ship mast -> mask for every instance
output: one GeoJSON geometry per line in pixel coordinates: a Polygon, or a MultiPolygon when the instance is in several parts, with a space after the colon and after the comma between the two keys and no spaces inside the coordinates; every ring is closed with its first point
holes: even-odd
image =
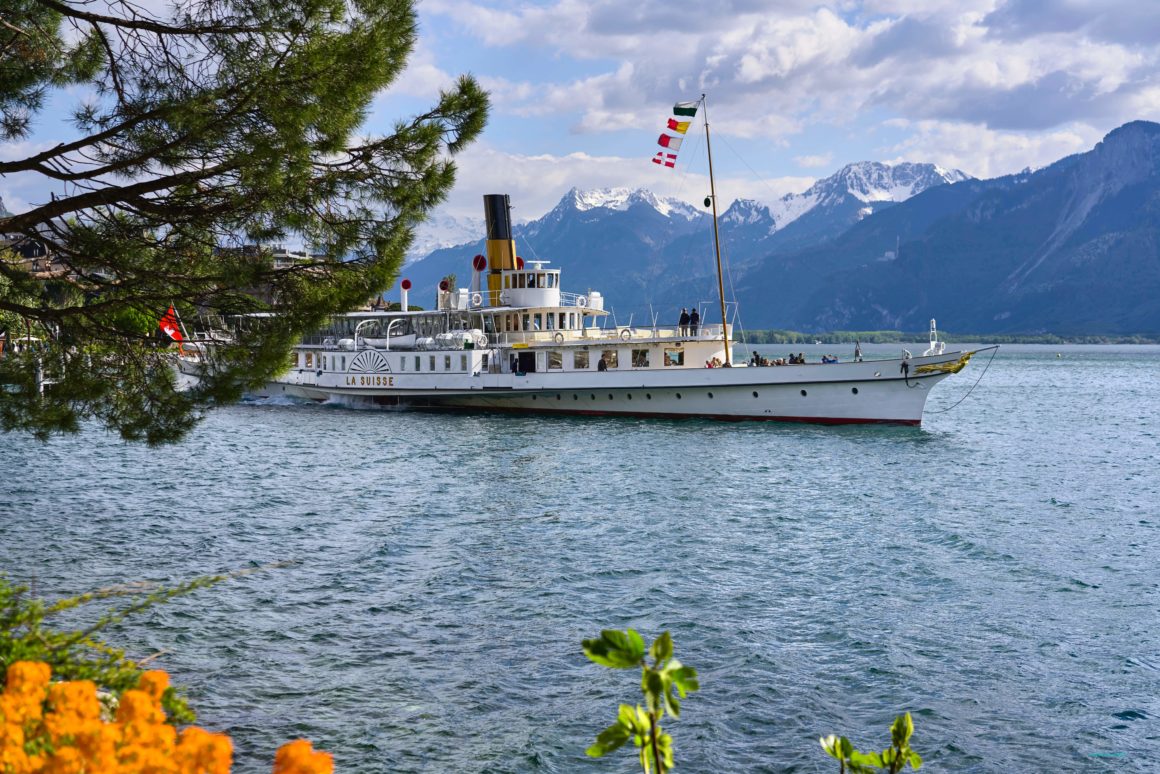
{"type": "Polygon", "coordinates": [[[716,259],[716,264],[722,322],[722,334],[725,356],[725,366],[731,366],[731,361],[723,284],[723,279],[719,238],[717,204],[714,181],[708,116],[706,95],[702,93],[701,100],[704,111],[704,121],[711,191],[710,197],[712,206],[714,242],[716,259]]]}

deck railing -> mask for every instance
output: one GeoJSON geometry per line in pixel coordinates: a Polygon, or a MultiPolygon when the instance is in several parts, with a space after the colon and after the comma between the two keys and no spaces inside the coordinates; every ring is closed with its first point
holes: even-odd
{"type": "MultiPolygon", "coordinates": [[[[611,326],[604,328],[588,328],[565,330],[513,331],[487,334],[489,347],[509,347],[520,344],[529,346],[574,343],[593,345],[610,344],[673,342],[720,341],[722,337],[721,325],[700,325],[695,336],[687,331],[683,333],[678,327],[611,326]]],[[[299,346],[324,348],[335,347],[340,338],[353,338],[319,334],[302,337],[299,346]]],[[[361,335],[358,341],[358,350],[370,348],[361,335]]]]}

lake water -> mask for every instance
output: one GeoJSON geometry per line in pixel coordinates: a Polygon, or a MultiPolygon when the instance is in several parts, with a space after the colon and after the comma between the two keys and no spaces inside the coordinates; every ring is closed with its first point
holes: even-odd
{"type": "Polygon", "coordinates": [[[680,772],[836,772],[817,744],[819,734],[842,732],[864,749],[886,747],[893,715],[910,709],[917,727],[913,742],[933,772],[1155,771],[1160,763],[1160,347],[1055,347],[1005,346],[973,393],[953,411],[987,364],[983,356],[933,391],[922,428],[394,413],[315,406],[245,404],[214,411],[184,444],[162,449],[128,446],[98,428],[46,443],[0,435],[0,570],[50,596],[135,580],[173,583],[198,575],[292,559],[292,566],[242,577],[152,610],[107,634],[138,657],[164,649],[157,662],[185,686],[202,726],[232,734],[238,772],[267,772],[279,742],[303,735],[334,754],[344,772],[628,772],[636,766],[631,751],[592,761],[583,750],[614,717],[617,705],[639,699],[637,673],[608,671],[585,660],[579,642],[605,628],[634,627],[649,639],[669,629],[681,660],[700,669],[702,689],[684,702],[682,719],[669,722],[680,772]]]}

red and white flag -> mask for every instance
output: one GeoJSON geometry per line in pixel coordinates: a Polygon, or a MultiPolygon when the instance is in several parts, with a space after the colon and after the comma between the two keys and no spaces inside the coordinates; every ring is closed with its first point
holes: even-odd
{"type": "Polygon", "coordinates": [[[678,151],[683,141],[683,138],[662,134],[658,140],[658,145],[669,148],[673,151],[678,151]]]}
{"type": "Polygon", "coordinates": [[[677,158],[676,154],[672,153],[657,152],[652,159],[653,163],[671,168],[675,167],[675,163],[677,158]]]}
{"type": "Polygon", "coordinates": [[[182,342],[183,338],[174,308],[171,304],[168,310],[159,321],[159,328],[172,339],[178,342],[182,342]]]}

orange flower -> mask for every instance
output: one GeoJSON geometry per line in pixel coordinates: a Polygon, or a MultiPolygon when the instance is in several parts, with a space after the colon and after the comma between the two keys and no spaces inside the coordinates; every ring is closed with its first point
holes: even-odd
{"type": "Polygon", "coordinates": [[[139,679],[138,688],[152,696],[159,703],[165,691],[169,686],[169,677],[167,673],[161,670],[154,670],[143,673],[139,679]]]}
{"type": "Polygon", "coordinates": [[[327,753],[313,750],[311,743],[307,740],[300,739],[289,742],[281,746],[276,754],[273,774],[333,774],[334,768],[332,756],[327,753]]]}
{"type": "Polygon", "coordinates": [[[182,732],[174,755],[174,760],[182,774],[229,774],[232,755],[232,743],[228,736],[211,733],[196,727],[189,727],[182,732]]]}
{"type": "MultiPolygon", "coordinates": [[[[62,682],[50,685],[51,669],[44,663],[20,662],[9,666],[7,687],[0,695],[0,774],[230,774],[232,744],[228,736],[193,727],[185,729],[178,738],[176,729],[167,723],[160,701],[170,682],[166,673],[155,671],[142,674],[138,689],[126,691],[121,695],[115,722],[101,722],[96,687],[91,681],[62,682]],[[48,751],[45,755],[28,755],[25,751],[26,742],[48,751]]],[[[332,755],[314,749],[306,739],[285,744],[276,754],[274,774],[334,774],[332,755]]]]}

